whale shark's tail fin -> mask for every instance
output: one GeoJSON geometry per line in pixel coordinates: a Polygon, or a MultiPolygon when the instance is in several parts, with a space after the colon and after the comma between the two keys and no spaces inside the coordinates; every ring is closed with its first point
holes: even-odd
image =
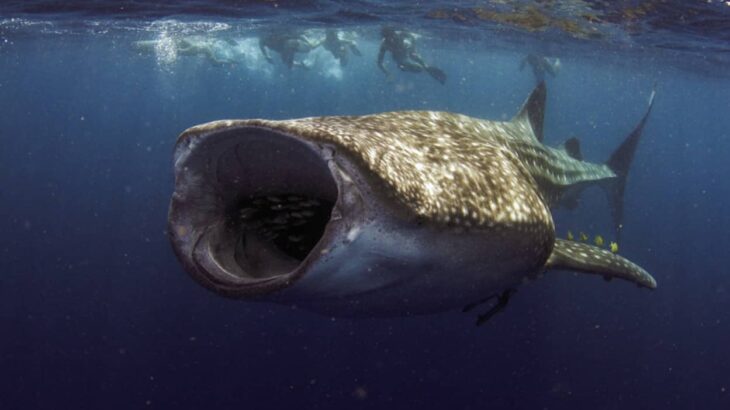
{"type": "Polygon", "coordinates": [[[557,239],[556,240],[553,250],[545,265],[545,269],[563,269],[587,273],[603,275],[606,280],[618,278],[632,282],[641,287],[652,289],[656,288],[657,284],[654,278],[638,265],[620,256],[603,249],[583,243],[557,239]]]}
{"type": "Polygon", "coordinates": [[[623,142],[612,154],[606,164],[616,175],[617,177],[603,186],[607,194],[611,211],[614,228],[617,239],[619,240],[623,222],[623,199],[628,172],[632,162],[642,131],[651,111],[653,104],[656,91],[656,84],[651,93],[648,106],[644,115],[631,133],[627,136],[623,142]]]}

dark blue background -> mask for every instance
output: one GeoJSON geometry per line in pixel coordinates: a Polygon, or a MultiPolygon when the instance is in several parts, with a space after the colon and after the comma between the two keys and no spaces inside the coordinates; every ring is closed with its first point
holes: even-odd
{"type": "MultiPolygon", "coordinates": [[[[199,409],[334,408],[534,409],[725,408],[730,407],[730,279],[727,271],[730,185],[726,180],[730,167],[730,83],[727,79],[707,78],[634,56],[574,57],[564,50],[563,70],[549,85],[546,136],[553,145],[572,135],[581,137],[586,158],[603,161],[641,117],[653,81],[659,81],[656,105],[637,154],[627,190],[625,228],[620,252],[648,269],[660,283],[654,293],[620,281],[606,283],[598,277],[551,271],[544,279],[520,289],[505,312],[480,329],[473,326],[474,317],[456,312],[408,319],[351,320],[329,318],[285,307],[222,299],[195,284],[179,267],[165,235],[167,205],[172,188],[171,155],[176,135],[189,126],[214,119],[257,117],[281,118],[333,114],[355,114],[409,108],[449,110],[492,119],[511,118],[534,84],[528,72],[517,71],[522,52],[491,51],[486,44],[423,43],[424,54],[442,65],[450,77],[445,88],[426,77],[398,73],[390,83],[375,69],[375,43],[363,44],[364,58],[353,61],[341,81],[317,73],[276,68],[272,78],[238,67],[213,66],[203,59],[185,56],[169,67],[159,67],[152,56],[138,56],[130,50],[131,36],[45,36],[17,38],[0,51],[0,409],[80,409],[187,408],[199,409]]],[[[556,211],[559,232],[609,233],[608,209],[600,191],[589,190],[578,212],[556,211]]]]}

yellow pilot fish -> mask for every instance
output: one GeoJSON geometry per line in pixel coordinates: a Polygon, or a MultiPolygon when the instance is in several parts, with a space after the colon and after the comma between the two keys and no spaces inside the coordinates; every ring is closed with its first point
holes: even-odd
{"type": "Polygon", "coordinates": [[[619,248],[617,243],[615,242],[611,242],[609,246],[610,246],[610,251],[613,253],[617,253],[619,248]]]}
{"type": "Polygon", "coordinates": [[[600,235],[596,235],[594,239],[594,242],[596,246],[602,247],[604,244],[604,238],[600,235]]]}

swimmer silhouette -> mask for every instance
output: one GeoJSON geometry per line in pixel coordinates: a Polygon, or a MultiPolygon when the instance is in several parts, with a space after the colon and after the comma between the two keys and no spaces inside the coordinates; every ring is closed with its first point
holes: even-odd
{"type": "Polygon", "coordinates": [[[354,41],[341,38],[341,32],[330,29],[326,30],[326,36],[322,44],[322,46],[334,56],[339,61],[341,66],[346,66],[348,62],[350,52],[356,56],[360,56],[362,55],[355,42],[354,41]]]}
{"type": "Polygon", "coordinates": [[[441,84],[445,84],[447,77],[445,73],[440,69],[436,67],[428,65],[417,52],[415,43],[416,37],[413,33],[403,30],[397,30],[389,26],[384,26],[381,31],[382,35],[382,39],[377,59],[378,66],[386,75],[390,75],[389,71],[383,65],[386,52],[389,52],[400,70],[407,72],[412,72],[416,73],[424,71],[441,84]]]}
{"type": "Polygon", "coordinates": [[[234,47],[236,45],[235,41],[206,36],[196,35],[163,40],[163,39],[137,41],[133,43],[134,48],[140,52],[155,53],[160,47],[164,47],[166,42],[177,55],[188,56],[203,56],[213,63],[218,64],[227,64],[236,63],[234,47]]]}
{"type": "Polygon", "coordinates": [[[267,61],[272,64],[274,63],[273,59],[269,53],[269,49],[277,52],[280,56],[282,61],[288,68],[297,67],[309,68],[309,66],[302,61],[295,61],[295,53],[307,53],[312,50],[321,45],[321,42],[314,42],[302,33],[293,33],[281,31],[259,37],[259,46],[262,53],[267,61]]]}
{"type": "Polygon", "coordinates": [[[547,73],[554,77],[556,76],[560,68],[560,61],[557,57],[552,61],[546,57],[530,53],[522,61],[520,65],[520,71],[522,71],[528,63],[532,70],[534,76],[537,83],[544,81],[547,73]]]}

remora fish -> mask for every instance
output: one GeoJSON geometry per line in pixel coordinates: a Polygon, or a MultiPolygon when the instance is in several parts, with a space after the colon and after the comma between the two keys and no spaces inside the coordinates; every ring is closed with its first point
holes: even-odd
{"type": "Polygon", "coordinates": [[[656,281],[642,268],[618,255],[591,245],[557,239],[549,206],[571,203],[581,189],[595,183],[607,189],[616,226],[620,226],[622,199],[627,172],[653,102],[654,92],[644,117],[604,165],[582,161],[576,140],[557,150],[541,144],[546,91],[543,83],[532,92],[515,119],[505,122],[488,121],[446,112],[409,111],[360,116],[319,117],[280,121],[254,119],[217,121],[192,127],[179,136],[174,155],[175,189],[169,210],[169,233],[175,252],[187,271],[202,285],[224,296],[292,304],[331,315],[366,316],[407,315],[446,311],[502,291],[496,307],[501,310],[515,286],[550,269],[564,269],[626,279],[643,287],[656,288],[656,281]]]}

